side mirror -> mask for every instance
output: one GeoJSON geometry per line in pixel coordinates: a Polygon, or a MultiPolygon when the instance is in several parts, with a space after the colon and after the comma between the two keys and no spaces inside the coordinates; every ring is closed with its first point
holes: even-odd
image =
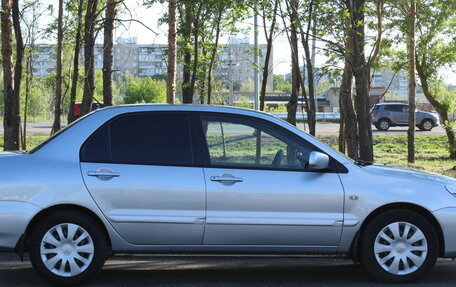
{"type": "Polygon", "coordinates": [[[309,158],[309,162],[308,167],[315,170],[322,170],[328,168],[329,164],[329,159],[328,155],[325,154],[320,152],[313,151],[312,153],[311,151],[309,158]]]}

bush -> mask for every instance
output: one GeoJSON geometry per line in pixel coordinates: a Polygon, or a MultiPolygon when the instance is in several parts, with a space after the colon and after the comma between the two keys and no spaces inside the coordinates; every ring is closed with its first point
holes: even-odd
{"type": "Polygon", "coordinates": [[[125,92],[125,96],[122,102],[126,104],[147,103],[162,103],[166,102],[166,82],[162,80],[155,80],[151,78],[147,77],[143,78],[131,76],[127,80],[125,92]]]}

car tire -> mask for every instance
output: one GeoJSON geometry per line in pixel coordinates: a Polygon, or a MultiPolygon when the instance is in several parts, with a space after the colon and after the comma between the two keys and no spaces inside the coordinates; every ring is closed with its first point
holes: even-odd
{"type": "Polygon", "coordinates": [[[419,129],[423,131],[431,131],[433,129],[434,125],[433,121],[429,119],[424,119],[426,120],[423,120],[419,126],[419,129]]]}
{"type": "Polygon", "coordinates": [[[373,219],[367,226],[362,234],[360,250],[361,259],[366,270],[372,277],[380,281],[391,283],[404,283],[413,282],[421,278],[427,274],[434,265],[438,256],[439,247],[437,234],[434,228],[428,220],[417,213],[407,210],[391,210],[383,213],[373,219]]]}
{"type": "Polygon", "coordinates": [[[95,277],[101,270],[107,257],[107,245],[104,233],[99,225],[88,216],[82,213],[74,211],[60,211],[46,217],[42,220],[33,228],[30,239],[29,250],[31,262],[34,268],[41,277],[53,285],[66,286],[78,285],[95,277]]]}
{"type": "Polygon", "coordinates": [[[389,120],[385,119],[382,119],[375,125],[378,130],[382,131],[386,131],[390,128],[391,124],[390,124],[389,120]]]}

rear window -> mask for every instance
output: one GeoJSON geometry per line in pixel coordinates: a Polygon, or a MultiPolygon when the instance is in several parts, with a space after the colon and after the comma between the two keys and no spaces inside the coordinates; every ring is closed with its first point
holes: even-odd
{"type": "Polygon", "coordinates": [[[122,164],[168,165],[193,165],[193,159],[190,128],[188,116],[185,114],[167,114],[156,113],[152,114],[131,114],[122,116],[111,121],[96,131],[84,144],[81,150],[81,162],[98,162],[122,164]]]}

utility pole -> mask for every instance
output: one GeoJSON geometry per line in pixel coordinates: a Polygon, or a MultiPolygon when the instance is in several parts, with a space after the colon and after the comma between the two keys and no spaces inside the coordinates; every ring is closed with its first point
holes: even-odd
{"type": "Polygon", "coordinates": [[[254,106],[255,110],[259,110],[259,73],[258,69],[259,65],[258,41],[258,20],[257,7],[255,4],[254,9],[254,61],[254,106]]]}
{"type": "Polygon", "coordinates": [[[234,104],[234,92],[233,73],[232,69],[233,63],[233,58],[232,60],[233,53],[230,47],[229,52],[229,59],[228,63],[229,67],[229,74],[230,90],[230,94],[228,104],[230,105],[234,104]]]}

